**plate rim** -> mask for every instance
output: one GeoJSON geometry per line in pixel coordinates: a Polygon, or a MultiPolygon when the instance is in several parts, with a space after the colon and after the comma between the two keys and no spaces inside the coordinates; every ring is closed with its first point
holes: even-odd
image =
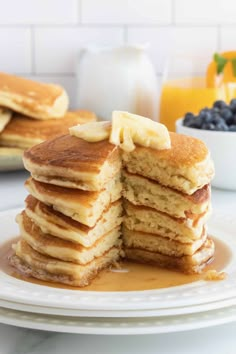
{"type": "Polygon", "coordinates": [[[234,322],[236,319],[236,305],[223,310],[214,310],[205,312],[201,312],[193,315],[185,315],[164,317],[140,318],[125,318],[127,319],[115,318],[105,319],[76,317],[76,318],[46,315],[31,313],[27,313],[23,311],[18,311],[0,308],[0,323],[26,328],[39,330],[50,331],[65,333],[90,334],[103,335],[133,335],[148,334],[171,333],[203,328],[210,327],[227,323],[234,322]]]}
{"type": "Polygon", "coordinates": [[[215,302],[216,303],[211,302],[194,306],[188,306],[173,308],[162,309],[156,310],[157,309],[139,310],[99,310],[86,310],[66,309],[54,307],[47,307],[34,305],[30,305],[21,303],[4,300],[0,300],[0,307],[13,310],[19,311],[23,311],[27,313],[46,314],[55,316],[76,317],[86,317],[121,318],[132,318],[137,317],[141,318],[146,317],[163,317],[183,315],[188,315],[206,311],[216,310],[220,309],[224,309],[229,307],[236,306],[236,296],[231,298],[227,299],[215,302]]]}

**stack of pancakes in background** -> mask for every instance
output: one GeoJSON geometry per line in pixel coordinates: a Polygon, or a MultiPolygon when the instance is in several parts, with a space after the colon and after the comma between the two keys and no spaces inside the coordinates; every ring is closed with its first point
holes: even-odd
{"type": "Polygon", "coordinates": [[[64,89],[57,85],[40,83],[19,77],[3,73],[0,73],[0,158],[19,157],[21,159],[24,149],[28,148],[45,140],[68,132],[68,128],[74,125],[96,120],[96,116],[92,112],[82,111],[67,112],[68,104],[68,97],[64,89]]]}
{"type": "Polygon", "coordinates": [[[65,135],[38,145],[25,152],[24,161],[26,167],[31,173],[31,177],[26,182],[26,187],[30,193],[26,200],[26,208],[17,218],[20,228],[22,238],[15,247],[16,255],[12,257],[11,261],[21,272],[43,280],[60,282],[75,286],[85,286],[97,273],[101,269],[108,266],[120,258],[121,252],[121,231],[122,213],[121,194],[122,188],[120,175],[121,171],[121,161],[118,147],[107,142],[103,141],[93,144],[69,135],[65,135]]]}
{"type": "Polygon", "coordinates": [[[201,141],[180,134],[170,133],[172,149],[166,150],[152,150],[141,146],[129,153],[123,153],[124,172],[124,189],[123,194],[125,198],[124,206],[125,210],[123,233],[124,246],[127,259],[155,264],[168,268],[178,269],[187,273],[199,273],[214,254],[214,243],[207,235],[206,223],[211,210],[210,182],[214,173],[213,165],[206,147],[201,141]]]}
{"type": "Polygon", "coordinates": [[[11,263],[24,274],[48,281],[55,281],[76,286],[86,286],[98,271],[124,256],[139,263],[148,263],[189,273],[199,273],[214,256],[214,241],[208,237],[206,223],[211,210],[210,182],[214,174],[214,169],[208,150],[203,142],[194,138],[170,132],[171,148],[160,150],[138,145],[131,151],[124,151],[106,140],[90,142],[71,135],[64,135],[37,145],[24,153],[25,168],[31,172],[31,176],[26,182],[26,187],[31,195],[27,196],[25,209],[17,218],[20,228],[21,238],[14,247],[15,253],[11,258],[11,263]]]}

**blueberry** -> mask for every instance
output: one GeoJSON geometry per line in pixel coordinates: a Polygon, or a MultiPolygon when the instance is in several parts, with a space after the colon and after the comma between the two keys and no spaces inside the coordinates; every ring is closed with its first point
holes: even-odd
{"type": "Polygon", "coordinates": [[[234,122],[234,117],[233,117],[231,118],[230,118],[226,120],[225,119],[225,123],[229,126],[233,124],[234,122]]]}
{"type": "Polygon", "coordinates": [[[227,107],[227,104],[222,100],[218,100],[214,102],[213,107],[214,108],[223,109],[221,108],[227,107]]]}
{"type": "Polygon", "coordinates": [[[230,103],[230,108],[233,113],[236,113],[236,99],[235,98],[231,100],[230,103]]]}
{"type": "Polygon", "coordinates": [[[190,128],[201,129],[201,128],[198,124],[194,123],[189,126],[190,128]]]}
{"type": "Polygon", "coordinates": [[[211,123],[209,123],[208,126],[208,130],[215,130],[215,124],[211,123]]]}
{"type": "Polygon", "coordinates": [[[210,112],[206,112],[204,117],[203,120],[205,123],[211,123],[213,119],[213,114],[209,111],[210,112]]]}
{"type": "Polygon", "coordinates": [[[194,116],[194,114],[190,112],[188,112],[186,113],[184,118],[187,119],[195,117],[194,116]]]}
{"type": "Polygon", "coordinates": [[[233,118],[233,114],[231,110],[228,108],[223,108],[220,112],[221,117],[226,121],[231,119],[233,118]]]}
{"type": "Polygon", "coordinates": [[[221,110],[219,108],[215,107],[210,111],[213,113],[220,113],[221,110]]]}
{"type": "Polygon", "coordinates": [[[189,122],[188,127],[194,128],[198,128],[199,130],[200,126],[196,117],[195,117],[189,122]]]}
{"type": "Polygon", "coordinates": [[[199,118],[204,119],[207,114],[207,112],[206,112],[202,110],[203,111],[200,111],[199,115],[196,117],[201,117],[199,118]]]}
{"type": "Polygon", "coordinates": [[[218,131],[228,131],[229,128],[228,127],[225,122],[220,122],[215,125],[215,130],[218,131]]]}
{"type": "Polygon", "coordinates": [[[207,107],[203,108],[199,113],[200,116],[203,112],[205,114],[206,113],[210,111],[211,111],[211,109],[207,107]]]}
{"type": "Polygon", "coordinates": [[[212,123],[205,123],[202,125],[202,129],[207,130],[215,130],[215,125],[212,123]]]}
{"type": "Polygon", "coordinates": [[[212,116],[211,122],[214,124],[220,123],[218,122],[223,119],[221,117],[218,113],[213,113],[212,116]]]}
{"type": "Polygon", "coordinates": [[[232,125],[229,127],[229,131],[234,132],[236,132],[236,125],[234,125],[236,124],[232,125]]]}
{"type": "Polygon", "coordinates": [[[201,129],[202,123],[202,119],[199,117],[197,117],[197,119],[196,117],[190,126],[193,128],[201,129]]]}
{"type": "Polygon", "coordinates": [[[184,122],[184,126],[188,127],[192,127],[190,126],[194,125],[195,121],[195,118],[192,118],[192,119],[186,122],[184,122]]]}
{"type": "Polygon", "coordinates": [[[188,112],[188,113],[185,114],[183,122],[183,125],[188,126],[190,125],[188,124],[192,124],[191,123],[195,118],[193,113],[188,112]]]}

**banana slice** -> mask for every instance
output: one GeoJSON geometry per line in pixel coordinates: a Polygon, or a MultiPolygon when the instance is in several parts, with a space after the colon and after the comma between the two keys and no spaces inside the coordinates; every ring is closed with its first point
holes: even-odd
{"type": "Polygon", "coordinates": [[[166,127],[162,124],[153,121],[147,118],[137,115],[126,112],[120,111],[114,111],[112,115],[112,125],[109,142],[119,146],[124,150],[128,152],[135,149],[135,144],[156,149],[168,149],[171,147],[171,143],[169,133],[166,127]]]}
{"type": "Polygon", "coordinates": [[[80,125],[74,126],[70,128],[69,129],[70,134],[77,137],[81,138],[89,142],[96,142],[104,140],[109,139],[111,128],[111,122],[107,121],[104,121],[100,122],[92,122],[80,125]]]}

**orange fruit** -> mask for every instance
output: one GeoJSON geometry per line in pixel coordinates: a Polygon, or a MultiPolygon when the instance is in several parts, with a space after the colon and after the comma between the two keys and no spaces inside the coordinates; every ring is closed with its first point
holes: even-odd
{"type": "Polygon", "coordinates": [[[232,60],[233,58],[236,62],[236,51],[229,51],[221,53],[220,53],[219,57],[223,57],[221,59],[222,61],[224,57],[227,61],[221,73],[217,73],[217,64],[215,60],[211,61],[207,68],[206,75],[206,84],[208,88],[211,88],[218,87],[222,84],[228,83],[231,82],[236,82],[236,77],[234,74],[232,60]]]}

